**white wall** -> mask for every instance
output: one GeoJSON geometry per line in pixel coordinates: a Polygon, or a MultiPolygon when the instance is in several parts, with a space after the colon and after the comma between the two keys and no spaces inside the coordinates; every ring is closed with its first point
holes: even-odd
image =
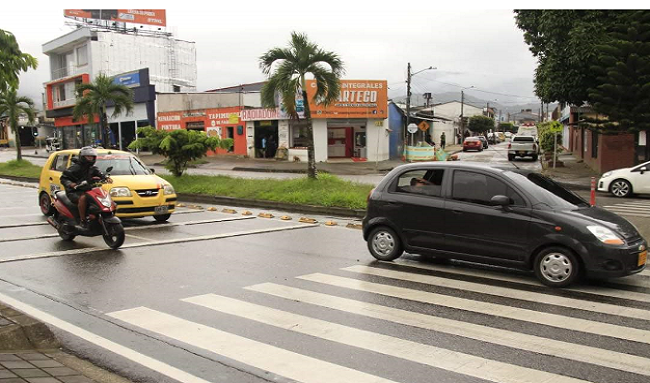
{"type": "Polygon", "coordinates": [[[327,123],[327,119],[312,119],[313,133],[314,140],[315,162],[323,162],[327,161],[328,157],[328,146],[327,123]]]}
{"type": "Polygon", "coordinates": [[[432,138],[438,148],[440,146],[441,140],[440,138],[443,132],[445,133],[446,142],[446,146],[454,144],[456,139],[454,136],[454,131],[457,126],[450,121],[443,122],[441,121],[435,121],[433,124],[432,138]]]}
{"type": "Polygon", "coordinates": [[[205,93],[158,93],[156,97],[157,108],[156,113],[188,110],[205,109],[240,106],[240,95],[236,93],[205,93]]]}
{"type": "Polygon", "coordinates": [[[460,102],[451,102],[443,104],[434,106],[434,115],[444,117],[448,119],[455,120],[459,119],[461,112],[461,105],[463,110],[463,117],[470,117],[476,115],[483,115],[483,108],[478,108],[465,103],[463,107],[460,102]]]}
{"type": "Polygon", "coordinates": [[[255,158],[255,148],[254,121],[246,121],[245,124],[247,143],[247,155],[251,158],[255,158]]]}
{"type": "Polygon", "coordinates": [[[111,123],[124,122],[131,121],[148,120],[147,112],[145,103],[136,103],[134,105],[132,113],[127,115],[123,109],[121,114],[113,118],[112,115],[114,111],[114,107],[108,107],[107,110],[108,122],[111,123]]]}
{"type": "Polygon", "coordinates": [[[368,161],[381,161],[389,159],[389,133],[387,129],[388,127],[388,119],[382,120],[376,120],[368,119],[366,127],[366,141],[367,157],[368,161]],[[375,124],[378,121],[382,122],[380,127],[375,124]]]}

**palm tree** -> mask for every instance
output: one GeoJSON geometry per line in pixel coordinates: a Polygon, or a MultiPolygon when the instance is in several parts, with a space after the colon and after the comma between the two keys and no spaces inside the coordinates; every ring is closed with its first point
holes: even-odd
{"type": "Polygon", "coordinates": [[[306,75],[311,74],[316,82],[316,91],[313,101],[317,104],[328,105],[339,97],[340,89],[340,78],[344,73],[343,63],[336,53],[322,50],[318,45],[309,41],[306,34],[292,32],[288,48],[273,48],[260,57],[260,67],[263,73],[268,76],[268,81],[261,90],[261,100],[264,107],[272,108],[276,107],[275,97],[276,93],[280,95],[281,101],[291,118],[299,119],[296,109],[296,96],[301,94],[304,106],[304,119],[310,123],[307,130],[308,146],[308,178],[317,179],[317,173],[314,152],[313,130],[308,99],[306,89],[306,75]],[[271,76],[272,65],[278,61],[278,65],[271,76]]]}
{"type": "Polygon", "coordinates": [[[15,135],[15,142],[17,153],[17,160],[21,160],[22,158],[20,138],[18,127],[18,120],[20,116],[24,114],[27,115],[29,123],[33,123],[35,120],[34,102],[28,97],[19,97],[15,88],[9,88],[6,92],[0,93],[0,116],[7,117],[8,123],[15,135]]]}
{"type": "Polygon", "coordinates": [[[4,92],[12,88],[18,88],[19,82],[19,75],[21,71],[26,71],[30,68],[35,69],[38,65],[38,60],[32,56],[21,51],[14,35],[10,32],[0,29],[0,91],[4,92]]]}
{"type": "Polygon", "coordinates": [[[86,117],[91,124],[95,119],[95,115],[99,117],[102,134],[102,139],[105,146],[108,143],[109,135],[109,130],[106,109],[109,102],[113,104],[114,110],[112,117],[118,116],[124,109],[128,115],[133,109],[133,100],[132,91],[127,87],[123,85],[113,83],[113,79],[102,73],[95,78],[94,82],[90,83],[78,84],[76,88],[76,93],[77,101],[73,111],[73,116],[76,121],[86,117]]]}

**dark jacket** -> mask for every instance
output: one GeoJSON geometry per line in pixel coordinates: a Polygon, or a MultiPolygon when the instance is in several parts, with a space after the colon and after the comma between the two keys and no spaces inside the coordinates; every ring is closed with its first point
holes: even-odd
{"type": "Polygon", "coordinates": [[[60,179],[61,182],[65,188],[66,193],[76,191],[69,185],[73,183],[79,184],[84,181],[91,182],[93,177],[98,177],[103,180],[107,177],[95,166],[82,165],[79,163],[75,163],[64,171],[60,179]]]}

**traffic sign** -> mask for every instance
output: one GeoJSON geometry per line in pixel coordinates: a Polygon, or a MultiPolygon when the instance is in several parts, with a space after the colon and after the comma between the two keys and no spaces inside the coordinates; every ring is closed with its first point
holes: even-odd
{"type": "Polygon", "coordinates": [[[412,134],[416,132],[418,128],[418,126],[416,124],[412,123],[407,126],[407,128],[408,132],[412,134]]]}
{"type": "Polygon", "coordinates": [[[425,131],[429,129],[429,125],[426,121],[422,121],[418,126],[421,131],[425,131]]]}

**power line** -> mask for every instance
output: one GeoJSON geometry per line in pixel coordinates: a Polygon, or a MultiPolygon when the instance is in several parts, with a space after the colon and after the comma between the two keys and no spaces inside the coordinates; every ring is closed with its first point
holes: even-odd
{"type": "MultiPolygon", "coordinates": [[[[528,99],[539,100],[539,98],[537,97],[508,94],[501,93],[488,91],[477,88],[470,88],[473,90],[480,92],[498,95],[511,97],[515,97],[528,99]]],[[[451,83],[444,82],[437,80],[432,79],[425,76],[420,76],[420,78],[423,78],[430,82],[435,82],[451,86],[453,86],[461,88],[467,88],[467,86],[451,83]]]]}

